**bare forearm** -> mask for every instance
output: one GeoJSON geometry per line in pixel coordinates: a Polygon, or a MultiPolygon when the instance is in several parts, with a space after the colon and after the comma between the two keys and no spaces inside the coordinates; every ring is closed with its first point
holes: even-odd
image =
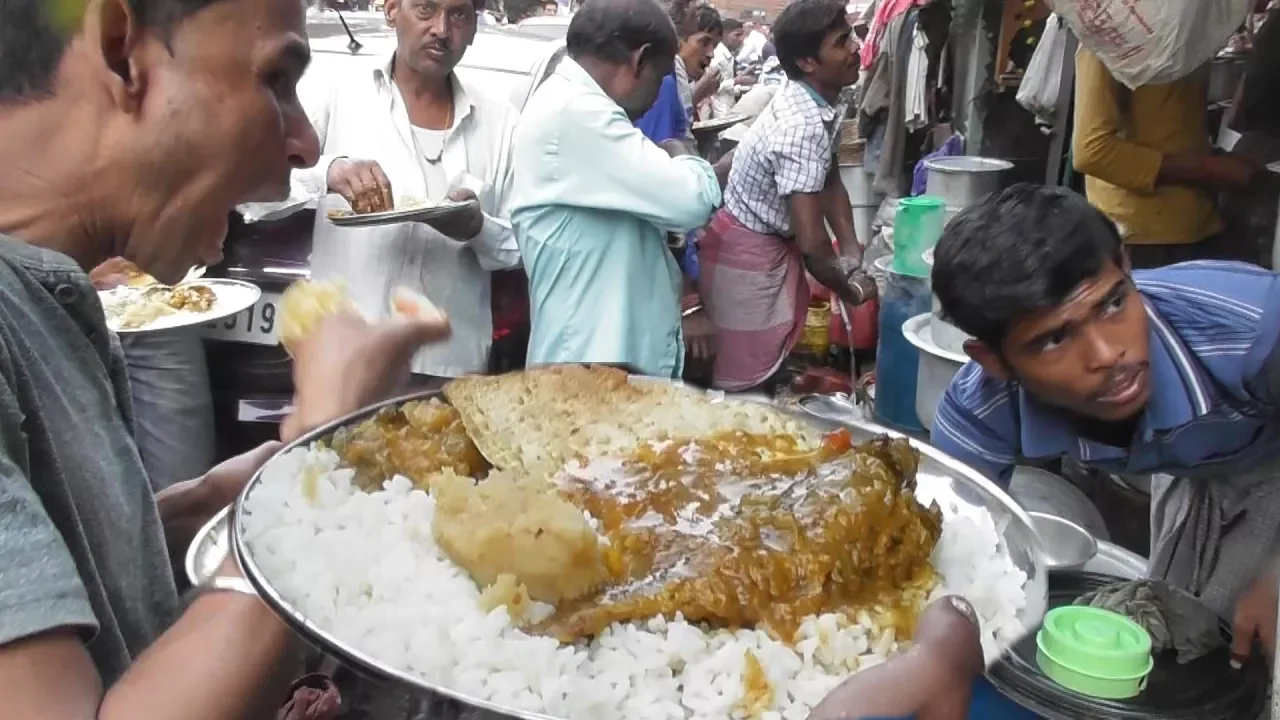
{"type": "Polygon", "coordinates": [[[824,198],[824,212],[827,222],[831,227],[841,254],[847,257],[861,257],[861,248],[856,233],[851,206],[846,189],[837,174],[833,183],[829,183],[824,198]]]}
{"type": "Polygon", "coordinates": [[[693,104],[697,106],[715,93],[719,88],[718,77],[714,82],[707,80],[700,81],[694,86],[693,93],[693,104]]]}
{"type": "Polygon", "coordinates": [[[843,300],[852,304],[860,304],[864,299],[860,291],[851,284],[844,270],[833,253],[828,255],[812,254],[804,254],[804,263],[807,270],[819,283],[828,288],[843,300]]]}
{"type": "Polygon", "coordinates": [[[237,593],[221,592],[201,596],[161,638],[136,660],[125,675],[106,694],[99,713],[99,720],[220,720],[227,718],[273,718],[283,701],[289,682],[300,669],[300,648],[292,633],[259,599],[237,593]]]}
{"type": "Polygon", "coordinates": [[[722,191],[727,187],[729,175],[732,168],[733,158],[736,151],[736,147],[718,160],[713,167],[722,191]]]}

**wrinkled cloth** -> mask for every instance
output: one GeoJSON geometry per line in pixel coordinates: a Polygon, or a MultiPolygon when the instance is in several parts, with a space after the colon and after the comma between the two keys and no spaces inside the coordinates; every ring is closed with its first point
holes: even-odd
{"type": "Polygon", "coordinates": [[[1221,618],[1231,619],[1237,599],[1260,573],[1273,566],[1280,544],[1280,460],[1270,459],[1253,468],[1204,477],[1184,478],[1157,475],[1152,479],[1151,530],[1151,556],[1148,575],[1164,580],[1191,593],[1221,618]]]}
{"type": "Polygon", "coordinates": [[[1162,581],[1145,579],[1110,584],[1079,597],[1074,603],[1112,611],[1126,616],[1147,630],[1151,638],[1153,654],[1175,649],[1180,665],[1191,662],[1226,644],[1220,630],[1218,616],[1186,592],[1173,587],[1162,581]]]}
{"type": "Polygon", "coordinates": [[[214,405],[203,343],[199,333],[192,327],[163,332],[120,335],[120,340],[126,361],[135,416],[135,432],[139,453],[153,487],[158,491],[178,482],[201,476],[213,466],[216,455],[214,405]]]}
{"type": "Polygon", "coordinates": [[[867,161],[870,162],[870,139],[878,134],[882,136],[879,153],[876,159],[873,189],[878,193],[897,197],[901,194],[900,185],[907,132],[905,121],[906,89],[906,76],[916,21],[916,12],[910,12],[896,18],[886,27],[883,42],[870,73],[864,81],[859,112],[859,130],[862,137],[869,139],[867,161]]]}
{"type": "Polygon", "coordinates": [[[869,70],[875,62],[875,57],[890,25],[895,21],[914,7],[926,4],[928,0],[883,0],[876,5],[874,14],[869,25],[867,36],[864,41],[861,62],[863,71],[869,70]]]}
{"type": "Polygon", "coordinates": [[[292,684],[288,701],[277,714],[277,720],[336,720],[342,709],[342,701],[336,686],[328,676],[318,673],[302,676],[292,684]]]}
{"type": "Polygon", "coordinates": [[[726,208],[716,213],[702,235],[702,277],[699,289],[708,317],[715,328],[718,347],[714,367],[714,388],[727,391],[741,391],[760,385],[777,371],[802,334],[810,295],[801,255],[795,243],[780,236],[756,232],[742,224],[726,208]]]}
{"type": "Polygon", "coordinates": [[[913,179],[911,191],[912,196],[923,195],[927,187],[928,171],[925,164],[931,160],[955,156],[963,154],[964,148],[963,137],[953,134],[940,148],[920,159],[913,168],[913,179]]]}

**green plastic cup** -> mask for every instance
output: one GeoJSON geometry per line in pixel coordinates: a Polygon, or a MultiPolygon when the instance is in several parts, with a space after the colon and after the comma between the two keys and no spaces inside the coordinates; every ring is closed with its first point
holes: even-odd
{"type": "Polygon", "coordinates": [[[1105,609],[1081,606],[1065,606],[1049,611],[1037,636],[1037,662],[1042,672],[1060,685],[1084,695],[1105,699],[1128,699],[1140,693],[1154,664],[1151,654],[1151,639],[1146,630],[1125,616],[1105,609]]]}
{"type": "Polygon", "coordinates": [[[941,198],[930,196],[920,196],[900,199],[894,225],[894,271],[916,277],[929,277],[930,269],[924,257],[925,253],[934,248],[941,236],[945,222],[945,201],[941,198]]]}

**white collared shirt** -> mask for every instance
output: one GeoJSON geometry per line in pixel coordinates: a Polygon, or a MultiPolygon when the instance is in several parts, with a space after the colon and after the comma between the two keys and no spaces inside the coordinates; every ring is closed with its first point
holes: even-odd
{"type": "Polygon", "coordinates": [[[447,342],[425,347],[413,358],[414,373],[452,377],[485,370],[492,339],[490,271],[519,266],[520,256],[508,218],[508,200],[511,177],[511,143],[518,112],[511,104],[492,98],[454,75],[454,121],[440,145],[439,133],[412,127],[398,88],[391,79],[389,61],[378,69],[318,78],[305,77],[298,92],[320,139],[322,156],[314,168],[294,172],[295,193],[321,197],[313,237],[311,272],[313,279],[345,281],[359,309],[373,318],[387,317],[392,289],[404,285],[422,293],[449,315],[453,332],[447,342]],[[338,228],[326,220],[326,210],[346,205],[337,195],[327,196],[327,168],[338,157],[377,161],[390,181],[397,202],[406,197],[436,201],[460,186],[475,191],[485,215],[480,235],[468,241],[452,240],[420,222],[369,228],[338,228]]]}
{"type": "Polygon", "coordinates": [[[717,119],[731,115],[733,106],[737,101],[739,94],[736,82],[736,66],[734,54],[721,42],[714,50],[713,57],[709,71],[714,70],[719,74],[720,84],[718,90],[712,97],[712,117],[717,119]]]}

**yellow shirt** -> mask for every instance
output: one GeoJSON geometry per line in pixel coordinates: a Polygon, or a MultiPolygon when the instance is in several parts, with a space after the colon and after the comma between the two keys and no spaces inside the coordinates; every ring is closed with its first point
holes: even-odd
{"type": "Polygon", "coordinates": [[[1179,185],[1156,185],[1163,155],[1210,153],[1206,114],[1207,98],[1207,68],[1169,84],[1143,86],[1131,91],[1115,79],[1095,55],[1083,49],[1076,56],[1075,122],[1073,138],[1073,164],[1085,176],[1088,200],[1117,223],[1126,242],[1134,244],[1187,244],[1201,241],[1222,229],[1212,193],[1208,190],[1179,185]]]}

